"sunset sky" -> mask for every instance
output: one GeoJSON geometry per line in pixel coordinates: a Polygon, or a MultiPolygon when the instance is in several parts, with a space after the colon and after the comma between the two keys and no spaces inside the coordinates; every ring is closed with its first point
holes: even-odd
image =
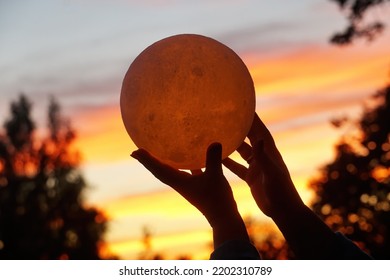
{"type": "MultiPolygon", "coordinates": [[[[282,1],[234,0],[191,1],[167,0],[138,1],[130,0],[28,0],[0,1],[0,123],[4,122],[9,113],[9,105],[22,91],[34,102],[33,115],[41,126],[46,125],[45,114],[50,96],[55,96],[62,106],[63,113],[70,118],[78,134],[77,145],[83,156],[82,170],[90,186],[86,193],[86,202],[105,211],[111,220],[106,238],[111,251],[123,258],[137,258],[143,250],[141,239],[144,225],[151,229],[153,236],[152,245],[155,252],[163,253],[168,257],[187,254],[197,258],[207,258],[210,252],[211,232],[204,217],[170,188],[162,184],[129,155],[136,148],[126,133],[120,116],[119,99],[122,80],[131,62],[145,48],[156,41],[175,34],[194,33],[212,37],[232,48],[247,65],[254,81],[256,92],[256,111],[270,130],[289,168],[299,191],[308,203],[311,196],[307,188],[307,181],[316,175],[319,167],[333,158],[333,145],[344,131],[334,129],[330,124],[330,119],[344,116],[357,117],[375,90],[385,85],[389,78],[390,38],[388,29],[373,43],[357,42],[352,46],[340,48],[329,44],[329,37],[346,26],[345,18],[333,1],[323,0],[282,1]]],[[[256,206],[245,184],[226,170],[225,173],[232,185],[242,216],[251,216],[268,223],[256,206]]],[[[390,12],[389,6],[373,11],[368,17],[386,20],[384,14],[390,12]]]]}

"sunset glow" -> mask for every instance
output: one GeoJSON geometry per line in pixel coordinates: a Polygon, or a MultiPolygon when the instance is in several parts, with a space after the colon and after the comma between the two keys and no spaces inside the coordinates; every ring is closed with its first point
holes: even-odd
{"type": "MultiPolygon", "coordinates": [[[[313,197],[307,183],[317,175],[319,168],[334,157],[334,145],[346,130],[336,129],[329,123],[333,119],[347,116],[357,118],[372,95],[387,83],[389,78],[389,31],[373,43],[359,42],[345,48],[336,47],[328,43],[329,36],[344,26],[342,16],[331,1],[317,0],[291,1],[217,1],[152,1],[148,4],[130,1],[60,1],[39,0],[37,4],[18,4],[14,0],[0,8],[2,45],[0,43],[1,104],[0,116],[2,123],[7,116],[9,103],[21,92],[25,92],[34,104],[33,113],[39,124],[46,125],[44,112],[50,94],[59,100],[64,115],[69,117],[78,137],[76,145],[82,156],[81,168],[90,186],[86,193],[87,203],[104,211],[110,220],[106,238],[108,250],[121,258],[136,259],[146,252],[142,240],[144,227],[151,230],[151,251],[172,258],[189,255],[194,259],[207,259],[212,251],[212,233],[206,219],[177,193],[157,180],[140,164],[129,156],[136,148],[127,134],[121,118],[119,99],[123,77],[133,59],[148,45],[170,35],[184,33],[202,34],[219,40],[237,52],[247,66],[253,78],[256,92],[256,111],[273,135],[299,192],[308,205],[313,197]]],[[[248,187],[236,176],[224,168],[225,174],[231,184],[241,214],[264,224],[264,233],[274,229],[271,220],[264,216],[254,202],[248,187]]],[[[378,169],[375,176],[384,176],[390,170],[378,169]]],[[[232,159],[242,161],[235,152],[232,159]]]]}

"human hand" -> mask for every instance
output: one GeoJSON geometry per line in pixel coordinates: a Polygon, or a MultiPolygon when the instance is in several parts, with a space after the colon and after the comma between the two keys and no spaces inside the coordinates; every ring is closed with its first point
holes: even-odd
{"type": "Polygon", "coordinates": [[[224,176],[222,170],[221,158],[222,152],[222,146],[218,143],[214,143],[207,149],[206,164],[205,172],[198,170],[194,171],[190,174],[184,171],[177,170],[161,162],[146,151],[142,149],[133,152],[131,156],[138,160],[142,164],[157,178],[164,183],[170,186],[180,194],[203,214],[209,222],[212,227],[214,227],[228,219],[230,215],[238,215],[237,208],[230,185],[224,176]]]}
{"type": "Polygon", "coordinates": [[[276,146],[272,136],[256,113],[254,119],[251,129],[248,134],[251,145],[244,142],[237,150],[243,159],[247,161],[249,165],[248,168],[228,158],[223,161],[223,164],[234,173],[247,182],[250,187],[253,196],[257,204],[264,214],[273,218],[286,213],[286,211],[294,211],[304,206],[304,205],[292,182],[289,172],[276,146]]]}
{"type": "Polygon", "coordinates": [[[251,145],[244,142],[237,150],[244,160],[250,164],[248,168],[235,162],[229,158],[224,160],[224,165],[241,178],[247,182],[251,189],[252,194],[259,208],[267,215],[273,219],[284,236],[297,258],[304,259],[335,259],[340,257],[344,253],[338,254],[340,246],[336,236],[326,224],[303,203],[292,181],[288,170],[276,146],[272,136],[266,127],[256,114],[251,129],[248,135],[251,145]]]}
{"type": "Polygon", "coordinates": [[[238,211],[231,188],[222,171],[222,146],[218,143],[211,144],[207,151],[205,172],[198,170],[194,171],[190,174],[186,172],[177,170],[161,162],[142,149],[133,152],[131,156],[138,160],[142,164],[157,178],[164,183],[170,186],[180,194],[204,215],[213,229],[214,248],[217,248],[225,242],[231,240],[249,240],[245,225],[238,211]]]}

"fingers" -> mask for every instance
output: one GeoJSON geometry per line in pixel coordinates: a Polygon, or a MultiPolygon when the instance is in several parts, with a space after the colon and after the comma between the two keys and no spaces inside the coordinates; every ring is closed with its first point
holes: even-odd
{"type": "Polygon", "coordinates": [[[274,141],[272,135],[256,113],[253,121],[252,126],[248,134],[248,137],[250,141],[252,146],[256,144],[255,143],[261,139],[264,139],[266,143],[269,143],[274,145],[274,141]]]}
{"type": "Polygon", "coordinates": [[[254,157],[256,160],[257,165],[258,163],[259,168],[269,175],[276,176],[282,176],[282,171],[284,175],[289,175],[288,170],[280,156],[280,154],[269,153],[266,149],[264,140],[260,140],[255,143],[253,149],[254,157]]]}
{"type": "Polygon", "coordinates": [[[267,154],[265,153],[264,148],[264,141],[262,140],[260,140],[256,142],[253,147],[253,155],[256,160],[256,161],[260,167],[264,167],[264,165],[268,165],[269,158],[267,154]]]}
{"type": "Polygon", "coordinates": [[[206,168],[205,172],[209,172],[213,174],[218,174],[218,173],[222,174],[222,162],[221,164],[222,158],[222,145],[219,143],[212,143],[208,148],[206,158],[206,168]]]}
{"type": "Polygon", "coordinates": [[[186,174],[189,175],[188,173],[182,172],[173,168],[168,165],[161,162],[155,158],[146,151],[142,149],[140,149],[133,152],[131,156],[139,161],[143,165],[158,179],[164,183],[171,186],[175,185],[180,185],[186,177],[186,174]]]}
{"type": "Polygon", "coordinates": [[[280,166],[285,166],[284,160],[283,159],[278,149],[277,148],[274,140],[273,137],[268,129],[256,113],[253,121],[252,126],[248,134],[248,137],[253,147],[255,146],[257,142],[262,141],[263,141],[263,149],[266,150],[269,156],[277,161],[280,166]]]}
{"type": "Polygon", "coordinates": [[[245,181],[246,181],[247,173],[247,168],[244,166],[240,164],[229,158],[227,158],[223,160],[223,163],[225,167],[226,167],[240,178],[245,181]]]}
{"type": "Polygon", "coordinates": [[[252,147],[248,144],[245,142],[243,142],[237,149],[237,151],[241,156],[243,159],[249,163],[253,157],[252,152],[252,147]]]}
{"type": "Polygon", "coordinates": [[[250,129],[248,133],[248,137],[252,145],[255,143],[258,138],[259,137],[263,134],[262,133],[261,125],[259,125],[259,119],[261,123],[261,121],[257,113],[255,113],[251,128],[250,129]]]}

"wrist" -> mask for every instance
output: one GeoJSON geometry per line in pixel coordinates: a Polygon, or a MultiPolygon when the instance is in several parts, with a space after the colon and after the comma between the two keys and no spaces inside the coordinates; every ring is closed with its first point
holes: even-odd
{"type": "Polygon", "coordinates": [[[244,221],[243,220],[238,211],[234,213],[227,213],[221,214],[219,218],[215,219],[211,222],[209,220],[210,226],[214,229],[219,229],[232,228],[245,227],[244,221]]]}
{"type": "Polygon", "coordinates": [[[279,208],[273,210],[270,214],[270,218],[274,220],[276,224],[284,223],[286,221],[293,221],[299,219],[300,219],[305,216],[305,213],[311,210],[301,201],[290,205],[285,205],[282,207],[277,207],[279,208]]]}
{"type": "Polygon", "coordinates": [[[234,221],[241,219],[240,213],[239,213],[237,205],[233,197],[232,198],[224,199],[213,200],[213,202],[207,204],[207,207],[204,207],[201,211],[213,229],[216,226],[221,226],[229,221],[229,220],[234,221]]]}
{"type": "Polygon", "coordinates": [[[218,247],[222,244],[228,241],[237,240],[249,241],[249,237],[243,220],[238,211],[235,213],[231,213],[223,215],[217,220],[210,224],[213,230],[214,248],[218,247]]]}

